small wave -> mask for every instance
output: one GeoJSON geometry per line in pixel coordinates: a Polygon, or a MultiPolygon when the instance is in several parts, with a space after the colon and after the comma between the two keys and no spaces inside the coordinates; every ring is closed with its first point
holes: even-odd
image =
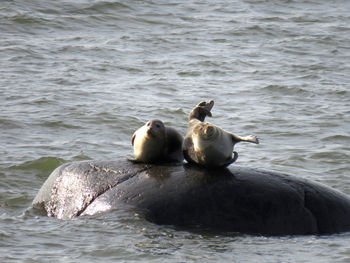
{"type": "Polygon", "coordinates": [[[72,157],[71,159],[67,160],[60,158],[47,156],[49,157],[42,157],[35,160],[27,161],[23,163],[9,167],[10,170],[19,170],[28,172],[29,171],[34,172],[38,177],[42,177],[45,178],[56,168],[64,163],[75,161],[90,160],[91,158],[83,153],[80,153],[80,154],[72,157]]]}
{"type": "Polygon", "coordinates": [[[46,121],[44,122],[39,124],[40,126],[52,128],[59,128],[74,129],[78,129],[82,127],[74,125],[65,123],[62,121],[46,121]]]}
{"type": "Polygon", "coordinates": [[[103,1],[99,1],[87,7],[81,8],[74,11],[72,13],[84,14],[87,13],[89,14],[94,13],[100,13],[98,14],[105,13],[113,13],[119,10],[123,10],[128,9],[132,10],[132,8],[128,5],[118,2],[103,1]]]}
{"type": "Polygon", "coordinates": [[[328,142],[339,143],[343,144],[348,145],[350,144],[350,136],[344,135],[331,135],[333,136],[329,136],[322,139],[322,141],[328,142]]]}
{"type": "Polygon", "coordinates": [[[17,120],[7,119],[0,119],[0,125],[1,129],[5,130],[10,129],[16,129],[23,128],[23,124],[17,120]]]}
{"type": "Polygon", "coordinates": [[[45,22],[49,22],[46,19],[35,17],[30,16],[26,15],[17,15],[13,17],[10,20],[15,23],[20,24],[44,24],[45,22]]]}
{"type": "Polygon", "coordinates": [[[268,91],[271,92],[277,93],[285,95],[298,95],[307,93],[308,92],[304,89],[297,87],[292,87],[280,85],[267,85],[269,86],[265,86],[263,89],[268,91]]]}
{"type": "Polygon", "coordinates": [[[91,157],[90,157],[86,155],[82,152],[83,153],[81,153],[78,155],[72,157],[70,161],[80,161],[87,160],[91,160],[91,157]]]}
{"type": "Polygon", "coordinates": [[[339,151],[324,151],[326,152],[321,152],[315,153],[311,155],[311,159],[315,159],[322,160],[327,163],[337,164],[346,162],[347,163],[350,158],[349,154],[339,151]]]}
{"type": "Polygon", "coordinates": [[[309,17],[304,15],[302,16],[295,16],[291,18],[293,22],[300,23],[321,23],[324,21],[318,18],[313,17],[309,17]]]}
{"type": "Polygon", "coordinates": [[[179,76],[186,77],[193,77],[200,76],[201,74],[201,72],[197,71],[180,71],[177,73],[179,76]]]}
{"type": "Polygon", "coordinates": [[[15,170],[22,170],[29,171],[27,170],[33,171],[40,177],[46,177],[56,168],[60,165],[66,162],[65,160],[60,158],[54,157],[42,157],[40,158],[32,161],[28,161],[18,165],[11,166],[10,169],[15,170]]]}
{"type": "Polygon", "coordinates": [[[32,201],[32,196],[26,195],[18,195],[11,198],[7,198],[6,201],[5,205],[8,207],[15,208],[22,208],[24,203],[25,204],[26,204],[32,201]]]}

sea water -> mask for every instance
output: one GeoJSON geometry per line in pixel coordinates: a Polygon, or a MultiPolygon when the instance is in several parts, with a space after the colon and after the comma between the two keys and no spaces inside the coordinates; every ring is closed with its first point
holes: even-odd
{"type": "Polygon", "coordinates": [[[239,144],[234,148],[240,153],[236,165],[280,171],[323,183],[350,195],[350,2],[345,0],[329,1],[298,0],[174,1],[56,0],[1,0],[0,5],[0,251],[0,262],[281,262],[350,262],[350,233],[325,236],[300,236],[272,237],[241,235],[232,233],[218,234],[179,229],[172,226],[159,226],[148,222],[140,215],[116,211],[64,221],[51,218],[27,210],[36,194],[53,169],[65,162],[88,159],[113,160],[132,156],[131,135],[149,119],[159,118],[185,135],[189,111],[201,100],[214,99],[213,117],[208,120],[238,135],[258,135],[261,145],[239,144]]]}

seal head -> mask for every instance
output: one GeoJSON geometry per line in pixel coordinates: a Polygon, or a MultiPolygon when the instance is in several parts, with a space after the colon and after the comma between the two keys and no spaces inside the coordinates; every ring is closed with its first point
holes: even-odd
{"type": "Polygon", "coordinates": [[[214,100],[210,100],[209,102],[203,101],[202,101],[195,106],[190,113],[188,119],[189,121],[193,119],[196,119],[202,122],[204,121],[206,116],[212,117],[211,110],[214,105],[214,100]]]}

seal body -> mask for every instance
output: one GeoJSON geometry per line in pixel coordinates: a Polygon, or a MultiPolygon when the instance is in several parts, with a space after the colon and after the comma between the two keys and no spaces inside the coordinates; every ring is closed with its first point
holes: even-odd
{"type": "Polygon", "coordinates": [[[212,100],[208,102],[203,101],[196,105],[194,109],[190,113],[188,118],[189,120],[189,126],[184,140],[183,149],[183,153],[186,160],[191,163],[206,167],[225,167],[236,161],[238,157],[238,153],[233,151],[235,144],[242,141],[246,142],[250,142],[258,144],[259,142],[257,137],[252,135],[244,137],[239,136],[228,132],[213,124],[204,121],[206,116],[212,116],[210,111],[214,105],[214,101],[212,100]]]}
{"type": "Polygon", "coordinates": [[[169,127],[165,127],[162,121],[155,119],[157,120],[150,120],[143,126],[136,131],[135,132],[132,137],[132,143],[134,151],[134,162],[151,163],[178,162],[183,162],[182,146],[183,138],[174,128],[169,127]]]}
{"type": "Polygon", "coordinates": [[[259,142],[256,136],[251,136],[241,137],[228,132],[215,125],[208,122],[200,122],[197,118],[189,121],[188,131],[184,141],[183,149],[185,158],[188,162],[197,164],[206,167],[225,167],[234,162],[238,157],[238,153],[233,151],[235,144],[242,141],[256,143],[258,144],[259,142]]]}
{"type": "Polygon", "coordinates": [[[194,157],[195,162],[203,166],[226,166],[230,163],[234,161],[232,157],[233,150],[234,146],[231,135],[218,127],[207,122],[199,122],[196,120],[192,120],[190,124],[194,127],[191,130],[190,135],[193,145],[193,154],[187,157],[194,157]]]}

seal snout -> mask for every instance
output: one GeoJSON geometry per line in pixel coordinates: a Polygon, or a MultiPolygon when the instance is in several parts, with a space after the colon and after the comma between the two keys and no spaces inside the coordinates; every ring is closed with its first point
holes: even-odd
{"type": "Polygon", "coordinates": [[[152,127],[149,127],[146,132],[148,136],[152,136],[153,132],[152,127]]]}
{"type": "Polygon", "coordinates": [[[158,120],[152,120],[148,122],[147,121],[146,127],[147,125],[146,134],[149,136],[154,136],[158,133],[165,129],[165,127],[162,121],[158,120]]]}

